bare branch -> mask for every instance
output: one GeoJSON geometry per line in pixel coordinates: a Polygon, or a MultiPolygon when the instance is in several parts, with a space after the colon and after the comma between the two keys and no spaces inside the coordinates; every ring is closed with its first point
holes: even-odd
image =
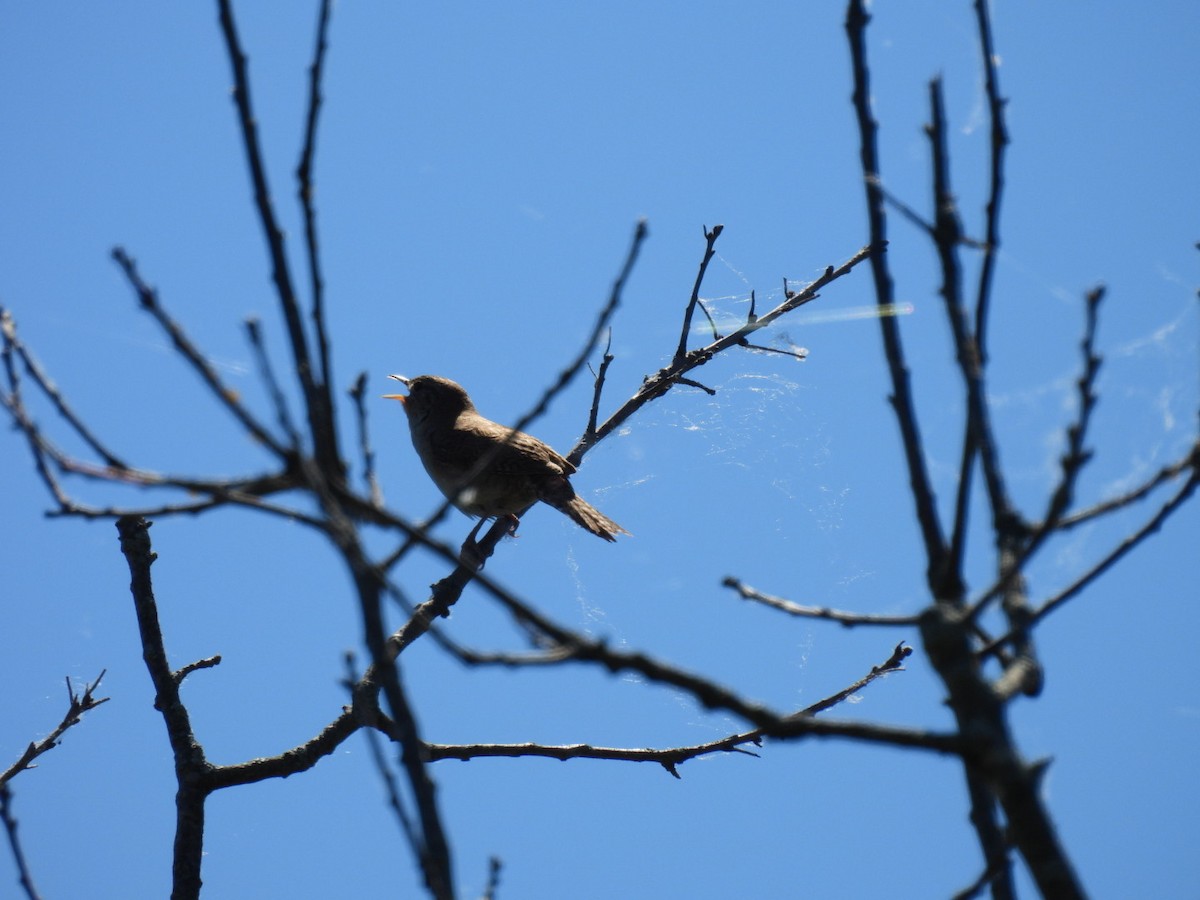
{"type": "Polygon", "coordinates": [[[986,364],[987,354],[986,343],[989,305],[994,280],[995,262],[1000,245],[999,227],[1000,207],[1004,183],[1004,168],[1006,149],[1009,142],[1004,115],[1006,100],[1000,96],[997,69],[997,57],[994,47],[987,0],[975,0],[974,7],[976,12],[986,95],[988,100],[991,142],[990,177],[989,195],[986,207],[986,226],[983,244],[983,260],[979,275],[977,291],[974,329],[976,343],[982,364],[986,364]]]}
{"type": "MultiPolygon", "coordinates": [[[[51,401],[57,411],[83,441],[111,468],[126,468],[125,464],[118,456],[108,449],[74,411],[34,356],[17,336],[15,322],[7,309],[0,307],[0,332],[4,340],[6,357],[11,351],[19,356],[28,374],[51,401]]],[[[10,386],[15,393],[17,389],[15,369],[11,369],[11,362],[6,358],[5,364],[9,369],[10,386]]]]}
{"type": "Polygon", "coordinates": [[[1176,493],[1156,513],[1146,524],[1125,538],[1107,555],[1069,586],[1049,599],[1037,610],[1034,621],[1038,622],[1079,593],[1092,582],[1101,576],[1118,561],[1134,549],[1149,536],[1159,530],[1165,521],[1187,501],[1200,482],[1200,442],[1193,454],[1194,460],[1192,474],[1176,493]]]}
{"type": "Polygon", "coordinates": [[[272,202],[250,94],[247,59],[241,47],[230,0],[218,0],[220,25],[231,67],[234,84],[233,97],[237,110],[243,145],[254,191],[255,202],[272,266],[272,276],[289,337],[296,373],[303,392],[314,452],[318,462],[313,474],[339,478],[343,468],[338,448],[331,396],[323,393],[314,374],[306,335],[284,248],[284,233],[277,220],[272,202]]]}
{"type": "Polygon", "coordinates": [[[158,301],[157,292],[142,280],[135,262],[120,246],[112,250],[112,256],[122,270],[138,297],[141,307],[152,315],[171,339],[174,346],[199,374],[214,395],[256,440],[273,451],[277,456],[286,459],[290,453],[242,404],[235,390],[225,385],[208,359],[194,344],[175,320],[169,316],[158,301]]]}
{"type": "Polygon", "coordinates": [[[252,317],[245,321],[249,342],[256,358],[260,374],[276,412],[277,420],[282,430],[288,437],[292,450],[299,453],[301,444],[299,435],[292,421],[285,397],[274,374],[265,346],[262,335],[261,325],[258,319],[252,317]]]}
{"type": "Polygon", "coordinates": [[[836,622],[847,628],[862,625],[895,626],[916,626],[919,622],[919,616],[915,615],[896,616],[854,613],[823,607],[802,605],[760,591],[731,576],[722,581],[722,585],[733,590],[743,599],[754,601],[797,617],[815,618],[836,622]]]}
{"type": "Polygon", "coordinates": [[[128,563],[131,575],[131,588],[145,662],[155,689],[155,708],[162,714],[174,757],[177,781],[176,804],[176,824],[173,867],[173,897],[198,898],[201,884],[200,871],[203,852],[205,801],[208,791],[203,781],[210,768],[203,750],[192,729],[189,714],[179,694],[179,683],[169,665],[160,627],[149,569],[157,556],[151,549],[148,531],[150,523],[141,518],[123,517],[116,522],[122,549],[128,563]]]}
{"type": "Polygon", "coordinates": [[[1086,322],[1081,347],[1083,370],[1077,381],[1079,404],[1076,421],[1067,429],[1067,449],[1061,460],[1062,476],[1052,495],[1049,506],[1039,530],[1044,533],[1057,527],[1059,519],[1072,505],[1075,486],[1079,473],[1091,457],[1091,452],[1084,447],[1088,428],[1097,399],[1093,389],[1102,359],[1094,352],[1099,306],[1104,296],[1104,287],[1097,287],[1088,293],[1086,300],[1086,322]]]}
{"type": "Polygon", "coordinates": [[[584,433],[585,438],[595,434],[597,425],[599,405],[608,370],[614,358],[611,352],[612,330],[610,326],[599,369],[594,376],[593,399],[590,409],[588,420],[584,433]]]}
{"type": "MultiPolygon", "coordinates": [[[[687,355],[687,347],[694,310],[699,304],[704,312],[708,315],[699,298],[699,293],[708,265],[715,253],[714,246],[725,226],[718,224],[712,230],[704,229],[704,235],[706,242],[705,252],[701,261],[690,298],[684,314],[680,340],[673,359],[673,365],[679,365],[687,355]]],[[[719,339],[714,324],[713,331],[715,340],[719,339]]],[[[710,325],[713,321],[709,316],[710,325]]]]}
{"type": "MultiPolygon", "coordinates": [[[[634,762],[652,762],[661,765],[675,778],[680,778],[678,767],[691,759],[717,752],[759,755],[745,749],[743,745],[750,743],[760,746],[769,733],[761,728],[699,744],[665,749],[600,747],[587,744],[558,745],[554,746],[531,743],[512,744],[428,745],[430,759],[452,759],[467,760],[483,757],[542,757],[562,760],[575,759],[595,759],[634,762]]],[[[798,712],[783,718],[785,722],[801,721],[828,709],[860,691],[873,681],[891,672],[902,670],[902,661],[913,651],[902,644],[897,646],[887,661],[873,668],[869,674],[846,688],[798,712]]],[[[940,746],[929,749],[946,750],[940,746]]]]}
{"type": "Polygon", "coordinates": [[[59,744],[63,735],[66,731],[80,722],[84,714],[108,701],[107,697],[97,699],[94,695],[106,672],[102,671],[93,682],[86,685],[82,694],[76,693],[72,688],[70,678],[66,679],[68,694],[68,708],[59,724],[42,740],[30,743],[20,757],[0,775],[0,787],[5,785],[21,772],[27,769],[34,768],[33,761],[59,744]]]}
{"type": "MultiPolygon", "coordinates": [[[[892,384],[891,402],[900,428],[914,502],[927,556],[927,580],[935,596],[957,592],[953,586],[946,592],[943,580],[947,575],[947,550],[938,516],[936,502],[926,463],[898,325],[892,316],[878,316],[892,384]]],[[[873,117],[870,104],[870,81],[866,50],[866,27],[870,19],[863,0],[850,0],[845,25],[850,45],[854,85],[852,100],[859,126],[861,161],[871,244],[882,247],[887,241],[887,223],[877,145],[878,126],[873,117]]],[[[890,308],[895,303],[893,280],[884,254],[872,254],[871,261],[877,303],[880,308],[890,308]]]]}
{"type": "Polygon", "coordinates": [[[568,460],[576,465],[590,449],[618,428],[646,404],[665,394],[676,384],[684,383],[711,392],[711,388],[707,388],[684,377],[691,371],[705,364],[718,354],[732,347],[745,346],[750,335],[772,324],[781,317],[818,297],[820,289],[847,274],[863,261],[883,252],[883,245],[871,245],[863,248],[839,267],[829,266],[819,278],[799,291],[788,291],[782,302],[761,317],[750,318],[737,330],[703,347],[689,351],[682,360],[673,360],[668,366],[645,378],[639,390],[594,431],[586,432],[567,455],[568,460]]]}
{"type": "Polygon", "coordinates": [[[11,810],[12,794],[7,782],[0,782],[0,821],[3,825],[9,841],[10,849],[18,870],[19,876],[18,881],[29,900],[40,900],[40,896],[35,885],[19,839],[19,825],[11,810]]]}
{"type": "MultiPolygon", "coordinates": [[[[3,362],[10,388],[8,392],[0,392],[0,402],[12,417],[20,431],[24,434],[34,460],[35,469],[61,510],[71,507],[71,500],[50,468],[48,461],[58,450],[42,433],[24,406],[20,378],[12,358],[12,345],[8,338],[9,328],[4,328],[5,341],[0,357],[3,362]]],[[[5,325],[11,320],[4,320],[5,325]]]]}
{"type": "Polygon", "coordinates": [[[1061,518],[1073,502],[1075,484],[1079,474],[1091,455],[1084,445],[1091,416],[1097,401],[1093,388],[1101,361],[1094,351],[1098,307],[1103,295],[1103,288],[1095,288],[1086,297],[1086,325],[1081,344],[1083,370],[1077,382],[1079,394],[1079,407],[1076,419],[1067,429],[1067,448],[1060,462],[1062,473],[1058,484],[1052,493],[1044,518],[1023,540],[1010,542],[1010,546],[1002,549],[1000,574],[996,582],[977,600],[972,603],[972,616],[977,618],[992,600],[1005,594],[1020,577],[1027,563],[1057,529],[1061,518]]]}
{"type": "Polygon", "coordinates": [[[1164,466],[1152,476],[1139,485],[1119,495],[1060,518],[1058,526],[1060,531],[1065,531],[1131,505],[1143,499],[1160,486],[1179,477],[1183,473],[1198,465],[1194,448],[1177,460],[1164,466]]]}
{"type": "Polygon", "coordinates": [[[965,587],[962,573],[969,523],[969,504],[975,458],[980,459],[992,512],[992,520],[998,546],[1020,540],[1026,528],[1014,510],[1002,476],[985,393],[983,360],[969,324],[962,296],[962,274],[957,250],[962,241],[962,230],[956,203],[951,187],[949,152],[941,80],[937,77],[929,83],[931,122],[927,129],[932,149],[934,224],[931,236],[936,248],[942,271],[941,292],[956,351],[956,358],[966,391],[967,411],[960,456],[960,467],[950,548],[943,579],[944,590],[940,596],[961,602],[965,587]]]}
{"type": "Polygon", "coordinates": [[[322,0],[318,19],[316,43],[310,68],[309,97],[304,144],[296,174],[300,202],[303,210],[312,304],[312,316],[317,348],[319,371],[316,376],[331,414],[333,409],[330,387],[331,381],[329,344],[324,313],[324,285],[321,273],[312,168],[315,155],[318,115],[322,102],[321,85],[331,7],[331,0],[322,0]]]}
{"type": "Polygon", "coordinates": [[[363,482],[371,503],[378,507],[383,507],[383,496],[375,473],[375,455],[370,443],[367,411],[365,403],[365,391],[367,379],[366,371],[360,373],[353,386],[348,392],[353,402],[358,423],[359,446],[363,461],[363,482]]]}

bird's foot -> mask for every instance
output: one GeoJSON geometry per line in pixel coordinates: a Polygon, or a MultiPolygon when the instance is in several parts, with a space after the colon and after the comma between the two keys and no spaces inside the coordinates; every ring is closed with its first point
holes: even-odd
{"type": "MultiPolygon", "coordinates": [[[[481,519],[473,528],[460,549],[459,560],[462,565],[476,571],[482,570],[489,554],[485,555],[476,538],[481,528],[488,519],[481,519]]],[[[516,537],[516,531],[520,521],[517,516],[510,514],[497,518],[505,527],[503,537],[516,537]]]]}

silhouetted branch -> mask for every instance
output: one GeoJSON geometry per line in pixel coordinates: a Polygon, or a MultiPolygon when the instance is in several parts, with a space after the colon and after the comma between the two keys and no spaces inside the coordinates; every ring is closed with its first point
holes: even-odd
{"type": "Polygon", "coordinates": [[[120,246],[112,250],[112,256],[122,270],[138,297],[141,307],[155,319],[170,338],[174,346],[199,374],[216,398],[243,426],[258,442],[272,450],[278,456],[286,460],[289,452],[242,404],[236,391],[224,384],[209,360],[195,345],[176,321],[167,313],[158,300],[156,291],[141,278],[134,260],[120,246]]]}
{"type": "Polygon", "coordinates": [[[19,824],[12,812],[12,792],[6,782],[0,782],[0,823],[2,823],[8,838],[11,853],[18,871],[18,881],[28,900],[40,900],[40,896],[35,885],[19,839],[19,824]]]}
{"type": "Polygon", "coordinates": [[[1000,246],[999,226],[1001,201],[1004,184],[1004,167],[1008,138],[1004,113],[1006,100],[1000,96],[997,69],[997,57],[994,46],[987,0],[974,0],[980,44],[980,55],[984,73],[985,92],[988,100],[991,144],[989,193],[986,208],[985,236],[982,243],[983,255],[977,289],[974,332],[981,365],[986,365],[987,355],[986,342],[990,299],[993,287],[996,255],[1000,246]]]}
{"type": "MultiPolygon", "coordinates": [[[[683,322],[679,343],[674,355],[673,364],[678,365],[683,361],[687,354],[687,346],[694,310],[699,305],[707,317],[707,311],[700,302],[699,293],[708,266],[715,253],[714,246],[723,230],[723,225],[718,224],[714,226],[712,230],[704,229],[706,248],[700,264],[689,301],[684,313],[683,322]]],[[[719,338],[714,325],[713,329],[714,341],[719,338]]],[[[709,320],[712,325],[711,315],[709,320]]]]}
{"type": "Polygon", "coordinates": [[[299,435],[292,421],[285,397],[275,376],[262,336],[261,323],[257,318],[251,317],[245,321],[249,342],[258,364],[259,372],[276,412],[277,420],[282,430],[288,437],[292,450],[297,453],[301,451],[301,443],[299,435]]]}
{"type": "Polygon", "coordinates": [[[688,351],[681,360],[675,359],[667,366],[644,379],[638,391],[597,428],[586,432],[566,456],[576,466],[590,449],[622,425],[646,404],[664,395],[676,384],[686,383],[712,393],[712,389],[685,378],[689,372],[705,364],[718,354],[732,347],[745,346],[750,335],[772,324],[784,315],[817,298],[822,288],[847,274],[863,261],[883,253],[884,245],[868,245],[838,267],[828,266],[820,277],[799,291],[785,293],[784,300],[762,316],[750,318],[738,329],[703,347],[688,351]]]}
{"type": "Polygon", "coordinates": [[[376,506],[383,507],[383,496],[375,473],[375,455],[370,443],[367,411],[365,403],[365,391],[368,373],[362,371],[348,392],[354,405],[358,426],[359,446],[363,461],[363,483],[371,502],[376,506]]]}
{"type": "Polygon", "coordinates": [[[927,131],[930,140],[935,224],[931,233],[942,271],[941,292],[955,347],[956,358],[966,391],[966,411],[951,541],[946,566],[943,599],[955,595],[961,603],[963,562],[969,525],[969,507],[975,458],[979,458],[990,503],[997,545],[1005,545],[1024,536],[1024,526],[1012,505],[1002,475],[986,397],[983,361],[968,319],[962,296],[962,273],[957,250],[962,242],[962,228],[951,184],[950,164],[941,80],[935,77],[929,85],[931,118],[927,131]]]}
{"type": "Polygon", "coordinates": [[[173,865],[173,898],[198,898],[201,884],[200,872],[203,848],[206,789],[203,781],[210,767],[191,727],[189,714],[179,694],[179,681],[169,665],[160,627],[149,569],[157,557],[151,549],[148,531],[151,524],[142,518],[124,517],[116,522],[121,544],[131,575],[131,588],[145,662],[155,689],[155,707],[163,717],[174,758],[177,782],[176,801],[176,824],[173,865]]]}
{"type": "Polygon", "coordinates": [[[562,627],[496,585],[488,584],[489,592],[516,620],[539,631],[563,652],[563,661],[594,664],[615,674],[624,671],[637,673],[651,681],[680,689],[705,708],[726,710],[739,716],[755,726],[765,736],[780,738],[796,738],[808,736],[837,736],[902,747],[922,748],[944,753],[958,753],[958,738],[937,733],[854,722],[839,722],[784,715],[746,699],[738,693],[701,676],[673,666],[640,652],[612,649],[605,641],[592,639],[562,627]]]}
{"type": "Polygon", "coordinates": [[[1084,446],[1088,428],[1096,402],[1094,385],[1101,361],[1094,351],[1098,308],[1103,295],[1103,288],[1095,288],[1086,297],[1086,323],[1081,345],[1083,361],[1082,371],[1077,381],[1079,404],[1076,420],[1067,428],[1067,447],[1060,461],[1061,473],[1059,483],[1052,492],[1044,518],[1026,535],[1003,546],[999,578],[980,598],[972,603],[972,617],[978,617],[992,600],[1006,594],[1020,578],[1028,562],[1058,528],[1059,522],[1073,502],[1075,484],[1079,473],[1092,455],[1084,446]]]}
{"type": "Polygon", "coordinates": [[[105,674],[105,670],[92,682],[87,684],[82,694],[77,693],[72,686],[70,678],[66,679],[68,695],[68,708],[59,724],[42,740],[30,743],[21,756],[0,775],[0,786],[5,785],[21,772],[27,769],[34,768],[33,761],[59,744],[64,733],[70,728],[80,722],[84,714],[108,701],[107,697],[97,699],[94,694],[105,674]]]}
{"type": "MultiPolygon", "coordinates": [[[[1047,600],[1036,612],[1034,623],[1041,620],[1079,593],[1152,534],[1159,530],[1165,521],[1187,501],[1200,483],[1200,466],[1195,466],[1191,475],[1174,495],[1140,528],[1125,538],[1108,554],[1066,588],[1047,600]]],[[[1200,459],[1200,443],[1193,458],[1200,459]]]]}
{"type": "Polygon", "coordinates": [[[316,146],[318,115],[322,102],[321,85],[331,7],[331,0],[322,0],[319,12],[316,43],[309,71],[309,97],[304,144],[296,174],[300,204],[303,210],[312,304],[312,316],[317,348],[319,369],[317,377],[329,410],[333,409],[331,390],[330,352],[324,310],[324,285],[321,272],[312,169],[316,146]]]}
{"type": "Polygon", "coordinates": [[[125,463],[102,443],[94,433],[74,411],[37,360],[18,337],[16,331],[16,323],[7,309],[0,307],[0,333],[4,341],[5,364],[8,371],[11,390],[16,394],[18,385],[16,371],[8,357],[13,352],[19,357],[26,371],[46,396],[50,399],[56,410],[82,440],[111,468],[126,468],[125,463]]]}
{"type": "MultiPolygon", "coordinates": [[[[759,755],[745,749],[743,745],[750,743],[760,746],[768,733],[761,728],[699,744],[665,749],[600,747],[588,744],[546,745],[531,743],[511,744],[429,745],[428,751],[432,760],[449,759],[468,760],[483,757],[541,757],[561,760],[578,759],[594,759],[633,762],[652,762],[661,765],[675,778],[680,778],[678,767],[691,759],[718,752],[759,755]]],[[[796,713],[784,717],[784,721],[798,721],[817,714],[853,696],[875,680],[889,673],[902,670],[902,661],[912,653],[911,649],[902,644],[897,646],[888,660],[848,687],[796,713]]],[[[930,749],[945,750],[939,746],[930,749]]]]}
{"type": "Polygon", "coordinates": [[[1194,450],[1177,460],[1164,466],[1152,476],[1137,486],[1114,497],[1060,518],[1058,525],[1058,531],[1066,531],[1108,514],[1125,508],[1143,499],[1160,486],[1177,478],[1189,469],[1198,465],[1194,450]]]}
{"type": "Polygon", "coordinates": [[[257,121],[252,105],[246,56],[241,47],[230,0],[218,0],[220,25],[231,67],[234,84],[233,95],[257,209],[272,267],[272,275],[286,327],[297,377],[302,388],[314,452],[319,465],[314,469],[314,475],[338,478],[343,470],[338,448],[331,395],[324,395],[314,374],[306,335],[284,248],[284,232],[277,222],[257,134],[257,121]]]}
{"type": "MultiPolygon", "coordinates": [[[[927,580],[935,596],[958,595],[960,587],[955,584],[945,584],[943,579],[956,577],[947,568],[947,550],[938,516],[934,492],[929,477],[898,325],[893,316],[882,315],[878,318],[892,385],[891,401],[900,429],[913,497],[927,558],[927,580]]],[[[871,111],[871,90],[866,48],[866,27],[870,19],[863,0],[849,0],[845,25],[850,47],[854,85],[852,100],[859,128],[861,160],[871,245],[884,246],[887,240],[887,223],[877,145],[878,126],[871,111]]],[[[891,308],[895,301],[893,282],[885,255],[877,253],[870,256],[877,303],[881,309],[891,308]]]]}
{"type": "Polygon", "coordinates": [[[584,435],[594,434],[597,426],[599,405],[608,370],[615,357],[611,354],[612,330],[610,326],[605,347],[598,372],[594,372],[593,398],[584,435]]]}

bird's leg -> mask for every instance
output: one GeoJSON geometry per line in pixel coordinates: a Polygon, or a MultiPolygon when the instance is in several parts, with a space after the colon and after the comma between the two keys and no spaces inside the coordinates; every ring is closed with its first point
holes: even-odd
{"type": "MultiPolygon", "coordinates": [[[[486,558],[480,549],[476,539],[481,527],[489,520],[485,517],[480,519],[473,528],[464,542],[460,550],[459,560],[462,565],[478,571],[483,569],[486,558]]],[[[507,514],[496,518],[505,525],[505,536],[515,537],[520,520],[515,514],[507,514]]]]}
{"type": "Polygon", "coordinates": [[[480,518],[468,535],[460,550],[459,560],[462,565],[476,571],[482,570],[485,560],[480,551],[476,539],[481,528],[488,519],[480,518]]]}

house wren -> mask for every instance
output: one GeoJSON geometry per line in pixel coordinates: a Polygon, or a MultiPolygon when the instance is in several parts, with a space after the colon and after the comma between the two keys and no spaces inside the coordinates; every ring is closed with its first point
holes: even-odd
{"type": "Polygon", "coordinates": [[[539,500],[559,510],[588,531],[612,543],[618,534],[629,534],[623,528],[577,496],[568,478],[577,468],[542,441],[482,417],[461,385],[442,377],[425,375],[409,379],[398,375],[390,375],[408,388],[409,395],[384,395],[403,404],[408,419],[413,445],[430,477],[442,493],[461,511],[476,518],[513,517],[539,500]]]}

